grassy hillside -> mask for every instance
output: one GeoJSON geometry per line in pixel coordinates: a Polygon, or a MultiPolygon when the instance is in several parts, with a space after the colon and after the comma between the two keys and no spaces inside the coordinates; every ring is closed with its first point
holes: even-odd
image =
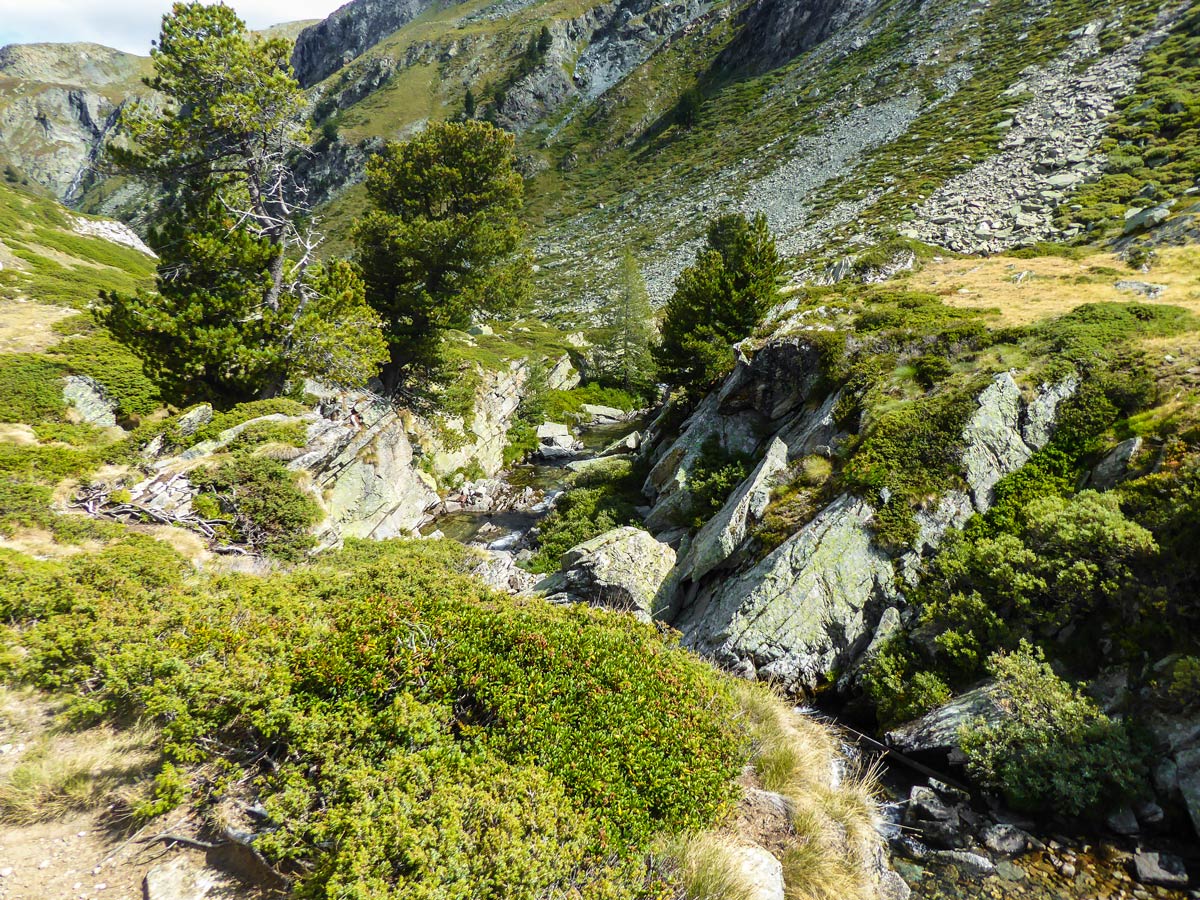
{"type": "Polygon", "coordinates": [[[142,252],[99,237],[81,234],[75,230],[74,215],[39,190],[24,185],[9,183],[0,178],[0,281],[0,300],[28,299],[47,304],[81,309],[97,297],[99,290],[131,291],[148,283],[154,271],[154,260],[142,252]]]}

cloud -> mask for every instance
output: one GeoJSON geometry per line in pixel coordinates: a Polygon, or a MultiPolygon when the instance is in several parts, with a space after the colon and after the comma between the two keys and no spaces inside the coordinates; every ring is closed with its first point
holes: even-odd
{"type": "MultiPolygon", "coordinates": [[[[172,0],[122,0],[118,3],[99,0],[0,0],[0,45],[12,43],[89,41],[140,54],[148,54],[151,40],[157,36],[162,15],[170,9],[172,0]]],[[[226,0],[252,28],[259,28],[294,20],[325,17],[346,0],[226,0]]]]}

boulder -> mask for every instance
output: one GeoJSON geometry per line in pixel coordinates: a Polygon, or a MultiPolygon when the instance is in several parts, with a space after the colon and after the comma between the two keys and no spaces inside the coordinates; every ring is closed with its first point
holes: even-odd
{"type": "Polygon", "coordinates": [[[1002,856],[1015,856],[1024,852],[1029,845],[1029,836],[1023,831],[1012,824],[1004,823],[989,825],[981,834],[984,845],[992,852],[1002,856]]]}
{"type": "Polygon", "coordinates": [[[561,571],[538,583],[534,588],[553,602],[582,602],[615,610],[632,612],[642,621],[650,621],[664,586],[676,562],[675,551],[640,528],[625,526],[604,533],[569,550],[563,557],[561,571]]]}
{"type": "Polygon", "coordinates": [[[888,557],[873,544],[870,522],[875,510],[867,501],[844,494],[754,567],[741,574],[704,586],[673,624],[682,631],[684,645],[708,654],[744,674],[775,679],[785,688],[813,686],[832,669],[846,666],[866,644],[881,612],[895,600],[894,572],[888,557]]]}
{"type": "Polygon", "coordinates": [[[204,403],[191,408],[181,415],[177,421],[176,425],[179,433],[184,436],[189,436],[194,434],[202,427],[212,422],[213,418],[213,410],[210,404],[204,403]]]}
{"type": "Polygon", "coordinates": [[[1079,385],[1078,377],[1072,374],[1055,383],[1045,383],[1041,385],[1035,397],[1026,405],[1021,422],[1021,436],[1025,443],[1036,452],[1046,446],[1052,436],[1058,406],[1061,402],[1075,394],[1079,385]]]}
{"type": "Polygon", "coordinates": [[[949,864],[958,869],[961,873],[970,877],[981,878],[994,874],[995,870],[995,865],[985,857],[979,854],[963,850],[940,850],[933,854],[934,858],[941,862],[949,864]]]}
{"type": "Polygon", "coordinates": [[[117,404],[109,398],[101,385],[90,377],[72,375],[65,377],[62,395],[65,402],[73,407],[85,423],[102,428],[117,426],[116,416],[117,404]]]}
{"type": "Polygon", "coordinates": [[[1118,290],[1126,291],[1138,294],[1150,300],[1158,299],[1167,289],[1167,285],[1155,284],[1133,280],[1122,280],[1116,282],[1114,286],[1118,290]]]}
{"type": "Polygon", "coordinates": [[[1188,875],[1183,860],[1170,854],[1140,850],[1133,856],[1133,875],[1141,883],[1176,889],[1185,889],[1188,883],[1188,875]]]}
{"type": "Polygon", "coordinates": [[[545,379],[546,387],[551,390],[569,390],[578,386],[580,382],[580,375],[573,365],[569,355],[563,354],[555,363],[547,373],[545,379]]]}
{"type": "Polygon", "coordinates": [[[565,424],[545,422],[537,428],[536,433],[539,442],[538,453],[543,457],[549,459],[556,459],[574,456],[583,446],[572,436],[569,428],[565,424]]]}
{"type": "Polygon", "coordinates": [[[1165,204],[1142,209],[1132,207],[1125,212],[1123,234],[1130,234],[1145,229],[1156,227],[1166,221],[1170,215],[1170,206],[1165,204]]]}
{"type": "Polygon", "coordinates": [[[641,436],[639,432],[634,431],[629,434],[612,442],[602,450],[601,456],[610,456],[622,454],[636,453],[639,449],[641,445],[641,436]]]}
{"type": "Polygon", "coordinates": [[[905,753],[929,752],[950,753],[952,757],[959,751],[959,732],[961,727],[981,718],[987,723],[999,722],[1003,714],[996,701],[996,688],[994,682],[986,682],[934,709],[918,719],[900,726],[886,734],[888,744],[905,753]]]}
{"type": "Polygon", "coordinates": [[[1109,490],[1124,478],[1131,462],[1141,450],[1143,440],[1139,435],[1120,443],[1112,450],[1094,467],[1089,476],[1088,485],[1097,490],[1109,490]]]}
{"type": "Polygon", "coordinates": [[[590,404],[583,404],[580,408],[581,413],[593,424],[613,424],[625,420],[627,413],[617,408],[607,406],[590,404]]]}
{"type": "Polygon", "coordinates": [[[1138,819],[1131,808],[1127,806],[1121,806],[1106,816],[1105,825],[1113,832],[1119,835],[1128,836],[1136,835],[1140,830],[1138,819]]]}
{"type": "Polygon", "coordinates": [[[1192,822],[1194,832],[1200,835],[1200,747],[1194,747],[1175,753],[1175,776],[1177,785],[1192,822]]]}
{"type": "Polygon", "coordinates": [[[1020,390],[1010,373],[998,375],[978,397],[978,408],[969,420],[963,432],[965,447],[962,458],[966,480],[975,507],[982,510],[991,506],[994,485],[1007,474],[1021,467],[1034,452],[1022,438],[1020,423],[1022,408],[1020,390]]]}
{"type": "Polygon", "coordinates": [[[788,446],[776,436],[752,474],[736,489],[723,506],[701,529],[693,540],[687,556],[679,567],[680,578],[695,581],[720,566],[732,556],[745,539],[748,524],[760,521],[768,505],[775,476],[787,467],[788,446]]]}
{"type": "Polygon", "coordinates": [[[778,859],[767,850],[757,846],[744,845],[729,848],[731,864],[737,875],[736,880],[746,893],[738,895],[748,900],[785,900],[785,888],[782,865],[778,859]]]}
{"type": "Polygon", "coordinates": [[[290,469],[309,474],[327,513],[323,528],[330,543],[349,536],[380,539],[409,535],[423,521],[425,510],[439,500],[433,480],[419,469],[403,416],[388,404],[359,397],[348,400],[310,425],[308,441],[303,454],[288,464],[290,469]]]}

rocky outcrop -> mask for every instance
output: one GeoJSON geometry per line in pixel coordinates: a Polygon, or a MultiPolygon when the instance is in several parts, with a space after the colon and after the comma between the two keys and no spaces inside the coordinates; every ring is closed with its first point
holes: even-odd
{"type": "Polygon", "coordinates": [[[761,441],[755,428],[761,417],[751,409],[727,414],[722,412],[719,394],[713,393],[703,400],[685,423],[681,433],[660,456],[651,470],[642,491],[653,500],[652,508],[645,521],[646,527],[653,533],[660,533],[672,528],[680,517],[686,515],[691,503],[691,494],[688,484],[691,473],[706,445],[711,443],[725,452],[746,454],[754,451],[761,441]]]}
{"type": "Polygon", "coordinates": [[[683,643],[748,676],[772,680],[788,688],[814,687],[828,671],[847,664],[869,642],[871,631],[883,610],[895,601],[894,572],[889,557],[875,546],[869,524],[875,510],[863,499],[843,495],[827,507],[816,518],[750,570],[703,587],[674,624],[683,634],[683,643]]]}
{"type": "Polygon", "coordinates": [[[739,17],[741,27],[736,37],[717,60],[721,69],[763,73],[814,47],[853,21],[858,20],[880,5],[879,0],[755,0],[744,9],[739,17]]]}
{"type": "Polygon", "coordinates": [[[1019,468],[1050,439],[1059,404],[1077,390],[1076,376],[1041,386],[1027,402],[1011,373],[1000,373],[978,394],[977,405],[963,426],[961,465],[966,490],[952,490],[917,512],[919,536],[913,548],[897,558],[876,543],[873,527],[875,507],[865,499],[846,494],[837,498],[765,558],[738,572],[754,549],[747,525],[764,514],[772,481],[794,458],[827,449],[837,439],[833,419],[837,393],[816,404],[811,394],[820,386],[820,361],[811,341],[793,337],[770,341],[752,356],[742,350],[734,373],[699,405],[678,436],[658,458],[644,489],[656,501],[645,521],[652,531],[664,530],[679,511],[686,509],[688,474],[700,447],[713,440],[728,446],[741,435],[749,448],[764,430],[776,430],[757,468],[685,547],[673,578],[673,593],[663,613],[683,634],[685,644],[750,677],[768,678],[787,687],[813,688],[832,670],[845,673],[840,686],[850,689],[863,656],[902,624],[905,606],[898,584],[915,582],[922,557],[934,549],[949,529],[961,527],[974,514],[989,509],[997,481],[1019,468]]]}
{"type": "Polygon", "coordinates": [[[675,551],[642,529],[625,526],[604,533],[569,550],[563,558],[561,571],[542,581],[535,588],[553,602],[580,602],[615,610],[631,612],[644,621],[649,621],[659,605],[664,585],[676,562],[675,551]]]}
{"type": "Polygon", "coordinates": [[[918,719],[903,725],[887,734],[889,744],[906,753],[929,753],[948,754],[952,759],[961,762],[959,738],[961,728],[979,719],[993,723],[999,720],[1002,714],[997,703],[994,683],[987,682],[954,698],[918,719]]]}
{"type": "Polygon", "coordinates": [[[436,5],[430,0],[352,0],[322,21],[303,30],[295,41],[292,58],[292,66],[301,86],[308,87],[331,75],[428,9],[436,5]]]}
{"type": "Polygon", "coordinates": [[[101,385],[90,377],[72,375],[64,378],[63,397],[64,401],[73,408],[83,422],[98,427],[113,427],[117,425],[116,416],[117,404],[109,398],[101,385]]]}
{"type": "Polygon", "coordinates": [[[697,581],[719,566],[727,564],[746,538],[748,526],[760,521],[770,499],[774,478],[787,467],[788,446],[776,436],[752,475],[730,496],[720,511],[706,523],[692,541],[686,557],[679,565],[678,576],[681,580],[697,581]]]}

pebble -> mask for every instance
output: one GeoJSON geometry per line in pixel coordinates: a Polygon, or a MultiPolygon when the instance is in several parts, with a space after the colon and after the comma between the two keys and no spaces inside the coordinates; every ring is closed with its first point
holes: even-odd
{"type": "Polygon", "coordinates": [[[5,867],[0,869],[0,878],[7,878],[13,875],[14,871],[13,867],[5,867]]]}

